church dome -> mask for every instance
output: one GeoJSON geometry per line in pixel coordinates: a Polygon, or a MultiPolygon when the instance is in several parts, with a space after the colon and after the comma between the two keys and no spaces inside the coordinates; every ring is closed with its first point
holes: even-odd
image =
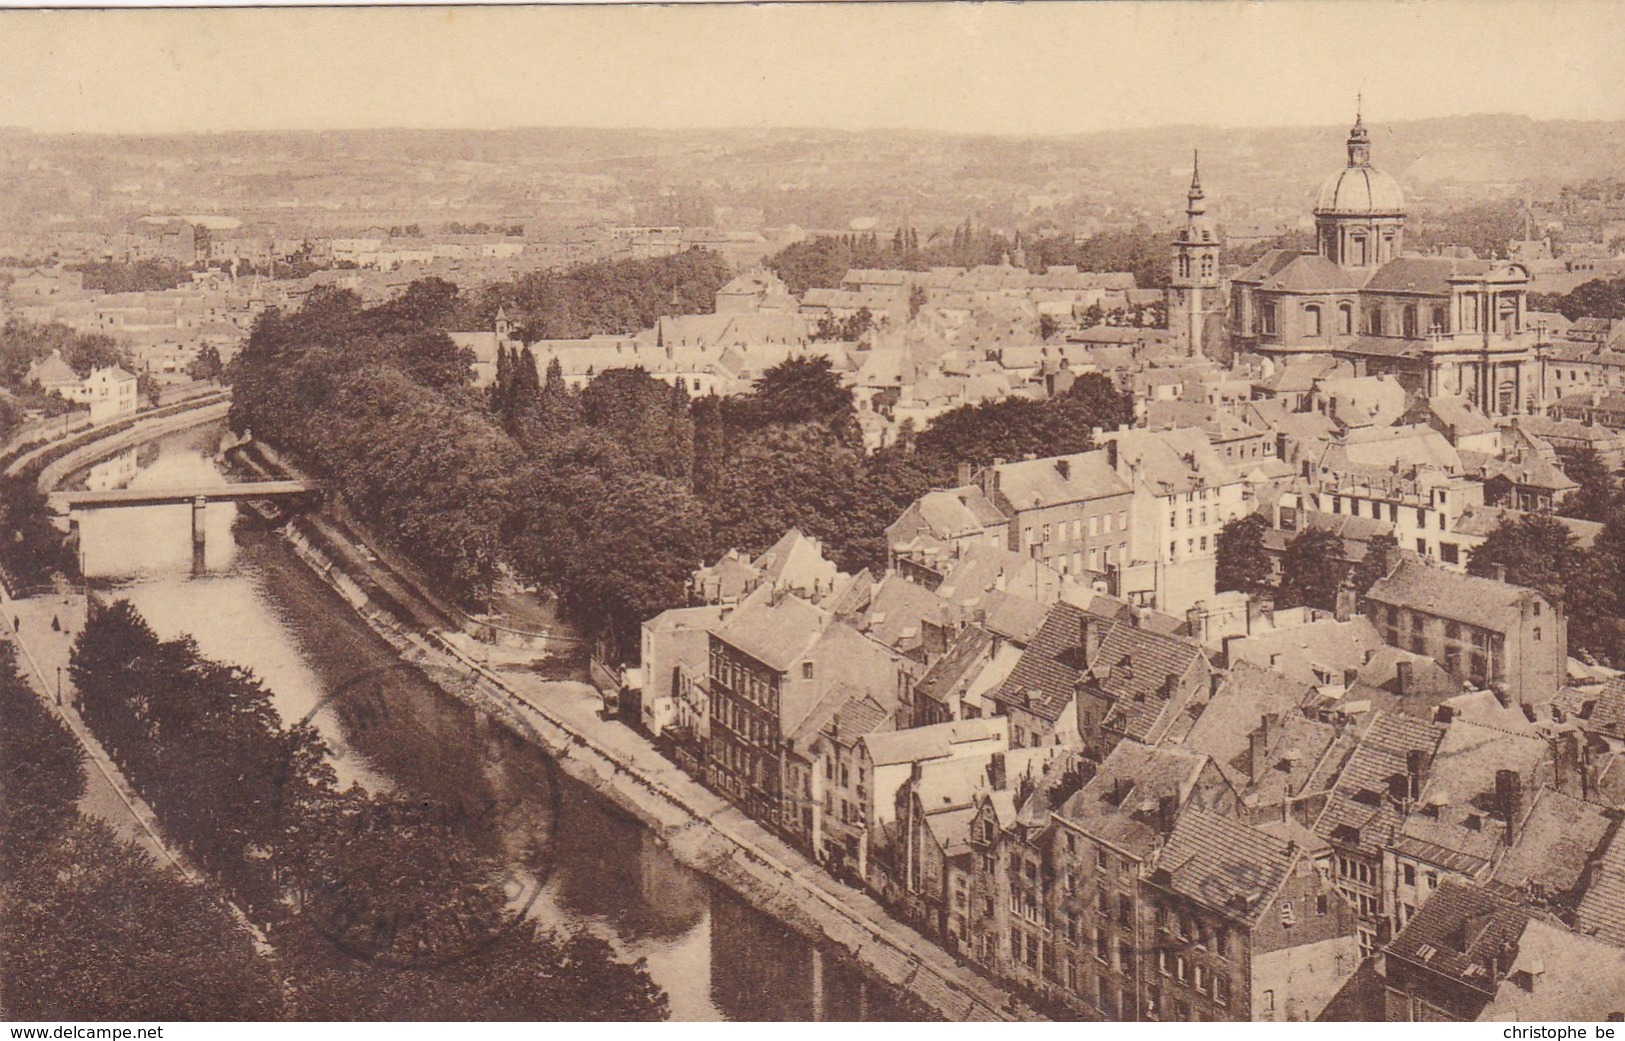
{"type": "Polygon", "coordinates": [[[1404,199],[1402,190],[1391,176],[1372,166],[1348,166],[1324,180],[1317,197],[1315,208],[1316,213],[1392,215],[1404,213],[1404,199]]]}
{"type": "Polygon", "coordinates": [[[1318,194],[1315,207],[1315,213],[1359,215],[1402,215],[1404,210],[1403,193],[1395,179],[1370,165],[1370,139],[1362,119],[1358,114],[1347,141],[1348,162],[1346,167],[1327,178],[1323,183],[1318,194]]]}

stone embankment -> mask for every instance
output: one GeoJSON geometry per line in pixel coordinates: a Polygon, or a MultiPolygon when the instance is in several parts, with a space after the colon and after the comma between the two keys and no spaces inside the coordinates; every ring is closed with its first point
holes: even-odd
{"type": "Polygon", "coordinates": [[[349,604],[403,659],[416,665],[447,692],[496,719],[552,756],[559,768],[650,828],[681,862],[725,884],[752,905],[816,941],[837,946],[878,977],[908,993],[947,1020],[1040,1019],[995,984],[889,914],[867,894],[837,882],[795,850],[680,770],[631,729],[600,717],[598,694],[584,684],[543,681],[532,671],[494,669],[476,658],[468,639],[421,624],[427,612],[402,602],[418,595],[407,578],[393,572],[350,533],[318,513],[295,518],[282,529],[294,552],[349,604]]]}

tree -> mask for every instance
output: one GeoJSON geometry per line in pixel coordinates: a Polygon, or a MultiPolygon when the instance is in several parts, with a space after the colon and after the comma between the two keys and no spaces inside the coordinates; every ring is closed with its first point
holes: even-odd
{"type": "Polygon", "coordinates": [[[1348,575],[1342,540],[1333,533],[1316,529],[1309,529],[1300,533],[1289,542],[1283,554],[1281,579],[1275,602],[1278,608],[1306,606],[1328,611],[1335,610],[1338,592],[1348,575]]]}
{"type": "Polygon", "coordinates": [[[1254,513],[1227,522],[1218,534],[1216,542],[1216,589],[1220,592],[1234,590],[1251,594],[1263,589],[1268,583],[1271,572],[1269,560],[1264,547],[1263,537],[1269,526],[1262,515],[1254,513]]]}
{"type": "Polygon", "coordinates": [[[1558,512],[1563,516],[1604,523],[1621,505],[1621,488],[1617,477],[1609,472],[1594,449],[1588,447],[1559,450],[1559,461],[1564,474],[1579,485],[1560,505],[1558,512]]]}
{"type": "Polygon", "coordinates": [[[758,425],[777,424],[818,423],[844,441],[856,435],[856,418],[852,392],[835,372],[829,360],[822,356],[794,356],[766,370],[756,381],[746,407],[758,425]]]}
{"type": "Polygon", "coordinates": [[[1365,555],[1354,567],[1351,577],[1351,583],[1357,596],[1363,597],[1379,579],[1386,577],[1397,557],[1398,545],[1397,540],[1392,534],[1373,535],[1367,542],[1365,555]]]}
{"type": "Polygon", "coordinates": [[[1539,590],[1550,599],[1564,599],[1569,588],[1581,580],[1580,569],[1584,562],[1576,537],[1560,520],[1541,514],[1526,514],[1515,522],[1504,518],[1471,554],[1467,568],[1469,574],[1484,577],[1494,577],[1498,567],[1504,568],[1506,582],[1539,590]]]}
{"type": "Polygon", "coordinates": [[[202,348],[189,366],[188,373],[193,380],[204,381],[218,380],[222,376],[224,368],[218,348],[212,344],[207,344],[202,348]]]}

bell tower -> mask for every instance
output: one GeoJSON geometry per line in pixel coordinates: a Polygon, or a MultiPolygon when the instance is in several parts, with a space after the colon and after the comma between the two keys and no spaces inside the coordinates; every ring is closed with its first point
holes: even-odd
{"type": "Polygon", "coordinates": [[[1220,338],[1224,308],[1218,266],[1222,243],[1207,210],[1199,173],[1199,157],[1193,152],[1193,173],[1187,197],[1186,222],[1176,234],[1172,244],[1172,272],[1167,297],[1167,319],[1176,347],[1187,356],[1216,355],[1221,348],[1220,338]]]}

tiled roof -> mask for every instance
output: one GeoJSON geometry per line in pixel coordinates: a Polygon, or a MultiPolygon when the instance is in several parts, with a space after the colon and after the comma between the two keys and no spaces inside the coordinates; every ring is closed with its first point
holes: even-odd
{"type": "Polygon", "coordinates": [[[933,663],[914,688],[915,696],[945,704],[966,685],[977,671],[984,667],[992,654],[993,636],[984,629],[974,625],[965,627],[951,639],[944,654],[933,663]]]}
{"type": "Polygon", "coordinates": [[[894,731],[870,733],[863,741],[870,759],[877,766],[942,758],[950,755],[956,745],[978,744],[997,739],[1009,732],[1008,717],[996,716],[984,718],[961,720],[894,731]]]}
{"type": "Polygon", "coordinates": [[[1125,853],[1142,858],[1151,852],[1156,843],[1161,797],[1174,796],[1182,804],[1207,760],[1204,755],[1175,749],[1149,746],[1127,739],[1118,743],[1100,764],[1093,778],[1054,812],[1089,837],[1102,841],[1125,853]]]}
{"type": "Polygon", "coordinates": [[[1386,948],[1389,956],[1402,958],[1453,979],[1487,995],[1492,995],[1533,912],[1479,887],[1447,877],[1386,948]]]}
{"type": "Polygon", "coordinates": [[[1259,290],[1292,293],[1350,292],[1358,288],[1353,279],[1340,267],[1318,254],[1303,254],[1293,259],[1259,286],[1259,290]]]}
{"type": "Polygon", "coordinates": [[[1449,277],[1464,275],[1482,275],[1490,270],[1491,265],[1488,261],[1466,258],[1444,257],[1404,257],[1389,262],[1376,271],[1363,288],[1368,292],[1411,292],[1442,295],[1450,293],[1449,277]]]}
{"type": "Polygon", "coordinates": [[[823,631],[829,620],[828,614],[812,604],[794,595],[775,596],[771,589],[763,587],[751,594],[715,633],[720,639],[775,670],[784,671],[804,655],[823,631]]]}
{"type": "MultiPolygon", "coordinates": [[[[1083,627],[1086,613],[1069,603],[1061,602],[1050,608],[1043,623],[1019,658],[1011,674],[992,696],[999,703],[1022,705],[1041,717],[1053,722],[1073,699],[1079,677],[1086,665],[1083,659],[1083,627]]],[[[1093,624],[1102,624],[1097,618],[1093,624]]]]}
{"type": "Polygon", "coordinates": [[[1555,898],[1567,895],[1578,896],[1577,888],[1592,857],[1599,851],[1612,825],[1604,807],[1548,788],[1542,788],[1538,794],[1534,806],[1520,826],[1516,843],[1493,871],[1493,880],[1519,894],[1529,891],[1555,898]]]}
{"type": "Polygon", "coordinates": [[[1095,684],[1118,704],[1151,702],[1163,700],[1164,684],[1169,676],[1184,677],[1191,669],[1207,665],[1207,658],[1200,644],[1185,638],[1159,634],[1126,622],[1117,622],[1107,629],[1094,658],[1089,664],[1095,684]]]}
{"type": "Polygon", "coordinates": [[[1248,922],[1257,921],[1287,877],[1297,855],[1290,842],[1248,826],[1235,819],[1192,807],[1181,815],[1156,861],[1156,868],[1169,872],[1168,888],[1178,894],[1248,922]]]}
{"type": "Polygon", "coordinates": [[[1023,510],[1129,494],[1129,489],[1107,462],[1107,453],[1101,449],[1080,454],[1002,464],[994,469],[998,479],[994,499],[999,503],[1008,503],[1013,510],[1023,510]]]}
{"type": "Polygon", "coordinates": [[[1455,720],[1448,726],[1435,751],[1427,782],[1421,790],[1417,808],[1404,820],[1392,844],[1396,850],[1459,871],[1475,874],[1493,862],[1505,848],[1507,825],[1496,802],[1497,774],[1505,768],[1517,772],[1524,789],[1523,806],[1529,806],[1536,769],[1548,752],[1545,741],[1537,737],[1514,734],[1464,720],[1455,720]]]}
{"type": "Polygon", "coordinates": [[[1561,689],[1553,702],[1553,706],[1575,721],[1581,730],[1617,740],[1625,740],[1625,678],[1615,678],[1598,687],[1566,687],[1561,689]]]}
{"type": "Polygon", "coordinates": [[[1466,623],[1495,631],[1504,631],[1515,618],[1520,600],[1534,592],[1523,587],[1448,571],[1405,556],[1388,576],[1378,580],[1367,594],[1367,600],[1382,605],[1397,605],[1429,615],[1466,623]]]}
{"type": "Polygon", "coordinates": [[[1407,753],[1417,749],[1431,759],[1442,735],[1436,726],[1412,716],[1375,713],[1342,771],[1313,830],[1329,840],[1373,856],[1378,854],[1391,838],[1401,822],[1399,808],[1390,796],[1391,779],[1407,772],[1407,753]]]}
{"type": "Polygon", "coordinates": [[[1587,882],[1587,888],[1579,903],[1575,921],[1577,931],[1600,938],[1614,944],[1625,946],[1625,830],[1616,833],[1597,861],[1587,882]]]}
{"type": "Polygon", "coordinates": [[[1497,990],[1494,1000],[1478,1014],[1481,1022],[1540,1022],[1545,1021],[1604,1022],[1625,1012],[1625,949],[1571,932],[1557,924],[1532,917],[1517,943],[1518,952],[1510,973],[1497,990]]]}

